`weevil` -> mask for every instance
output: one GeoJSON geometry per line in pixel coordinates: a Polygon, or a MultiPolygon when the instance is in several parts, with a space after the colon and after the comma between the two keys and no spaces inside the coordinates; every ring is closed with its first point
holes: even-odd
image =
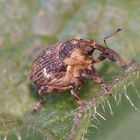
{"type": "Polygon", "coordinates": [[[102,77],[98,75],[95,69],[94,64],[98,63],[106,59],[107,59],[113,62],[118,61],[121,65],[122,67],[126,67],[127,63],[122,59],[118,53],[111,49],[107,47],[106,40],[108,38],[112,36],[123,29],[119,28],[112,34],[104,38],[104,42],[105,46],[96,43],[95,41],[91,40],[79,39],[75,38],[62,42],[51,45],[41,52],[38,56],[33,63],[31,70],[30,77],[31,82],[34,87],[38,89],[38,94],[40,98],[40,99],[35,106],[32,111],[35,112],[45,103],[45,98],[43,94],[46,93],[55,93],[64,91],[69,89],[71,91],[71,95],[75,98],[77,103],[81,105],[82,102],[76,91],[81,86],[82,86],[85,80],[88,79],[92,80],[100,84],[102,89],[106,94],[110,94],[111,88],[107,85],[105,83],[102,77]],[[93,54],[95,50],[97,50],[101,53],[95,59],[93,55],[93,54]]]}

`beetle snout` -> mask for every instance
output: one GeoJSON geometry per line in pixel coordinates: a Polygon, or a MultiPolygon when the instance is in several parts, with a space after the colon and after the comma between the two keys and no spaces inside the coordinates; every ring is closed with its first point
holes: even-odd
{"type": "Polygon", "coordinates": [[[116,62],[117,60],[115,56],[112,56],[111,60],[112,62],[116,62]]]}
{"type": "Polygon", "coordinates": [[[107,48],[105,54],[104,54],[106,58],[113,62],[116,62],[117,60],[116,56],[114,52],[114,51],[109,48],[107,48]]]}

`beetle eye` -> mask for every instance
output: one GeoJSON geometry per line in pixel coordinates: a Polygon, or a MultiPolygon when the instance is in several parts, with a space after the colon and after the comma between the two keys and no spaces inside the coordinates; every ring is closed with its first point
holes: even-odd
{"type": "Polygon", "coordinates": [[[92,55],[94,50],[95,49],[92,49],[88,51],[88,55],[92,55]]]}

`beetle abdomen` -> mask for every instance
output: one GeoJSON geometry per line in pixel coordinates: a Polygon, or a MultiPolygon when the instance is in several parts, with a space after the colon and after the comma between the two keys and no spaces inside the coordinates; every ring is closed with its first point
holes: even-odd
{"type": "Polygon", "coordinates": [[[60,77],[64,76],[67,68],[67,64],[64,63],[65,59],[70,57],[73,49],[78,48],[79,48],[79,44],[75,43],[75,46],[73,43],[75,39],[74,39],[61,43],[56,44],[49,47],[42,52],[33,63],[30,78],[31,80],[33,85],[38,88],[40,88],[40,87],[48,84],[53,78],[60,77]]]}

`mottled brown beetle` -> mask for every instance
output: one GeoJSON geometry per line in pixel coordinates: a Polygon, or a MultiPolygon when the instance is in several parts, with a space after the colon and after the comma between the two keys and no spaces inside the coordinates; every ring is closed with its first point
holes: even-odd
{"type": "Polygon", "coordinates": [[[116,52],[106,46],[106,39],[110,37],[120,31],[121,31],[121,28],[118,28],[113,34],[104,38],[105,47],[99,44],[97,44],[92,40],[76,39],[76,38],[52,45],[45,49],[37,58],[34,62],[32,66],[30,77],[30,79],[32,83],[32,85],[38,89],[38,94],[40,98],[40,100],[33,109],[33,112],[36,112],[41,106],[45,101],[45,97],[44,99],[43,93],[47,92],[48,93],[59,92],[63,91],[67,89],[70,89],[71,93],[79,104],[81,104],[81,100],[79,97],[76,92],[77,88],[81,86],[86,79],[90,79],[96,82],[101,84],[101,87],[105,93],[110,94],[110,87],[105,84],[103,79],[96,73],[94,66],[94,64],[104,60],[108,59],[114,62],[117,61],[124,67],[127,66],[127,65],[120,56],[116,52]],[[99,56],[100,57],[94,58],[92,54],[96,50],[97,50],[101,52],[99,56]]]}

